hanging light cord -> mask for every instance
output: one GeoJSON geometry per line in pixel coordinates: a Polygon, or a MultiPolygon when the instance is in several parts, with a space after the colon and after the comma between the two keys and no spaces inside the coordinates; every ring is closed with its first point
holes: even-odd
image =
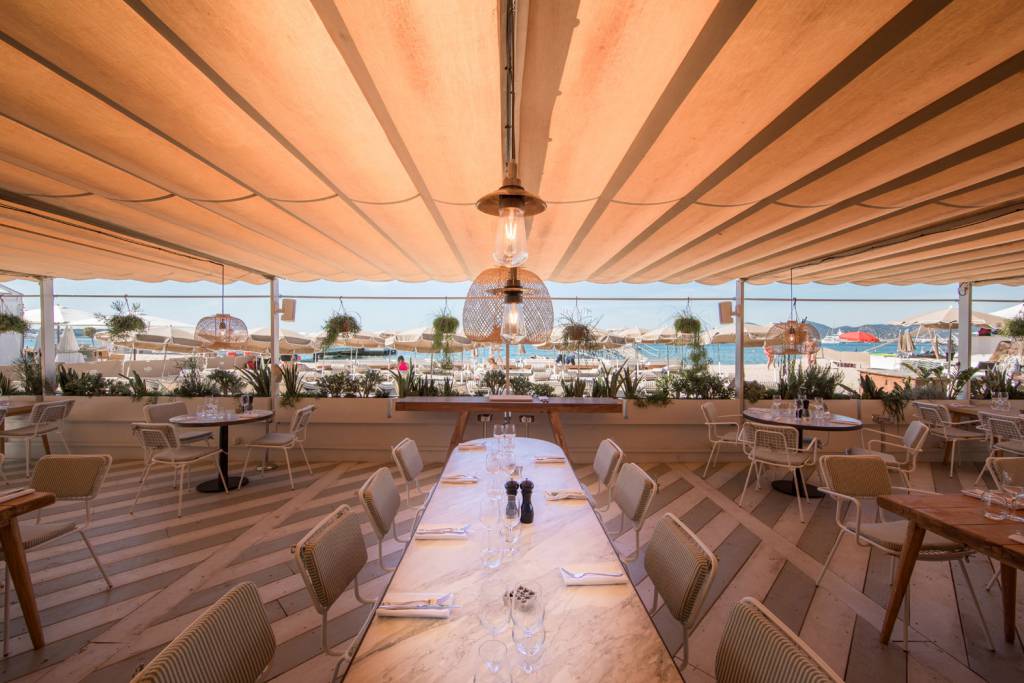
{"type": "Polygon", "coordinates": [[[515,175],[516,155],[514,122],[515,124],[515,56],[516,22],[517,11],[516,6],[516,0],[506,0],[505,37],[505,53],[506,59],[505,72],[506,76],[505,99],[506,110],[504,158],[506,174],[511,170],[515,175]]]}

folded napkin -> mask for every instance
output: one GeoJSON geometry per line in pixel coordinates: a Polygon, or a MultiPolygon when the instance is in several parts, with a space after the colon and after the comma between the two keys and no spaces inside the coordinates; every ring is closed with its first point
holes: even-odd
{"type": "Polygon", "coordinates": [[[534,463],[539,464],[554,464],[567,462],[564,456],[550,455],[552,456],[536,456],[534,459],[534,463]]]}
{"type": "Polygon", "coordinates": [[[466,442],[458,445],[457,450],[464,451],[486,451],[486,444],[475,442],[466,442]]]}
{"type": "Polygon", "coordinates": [[[619,565],[612,563],[598,563],[590,565],[572,565],[560,567],[560,574],[565,585],[594,585],[623,584],[628,583],[628,577],[619,565]]]}
{"type": "Polygon", "coordinates": [[[422,540],[455,540],[468,538],[468,534],[469,525],[437,524],[422,524],[416,529],[415,538],[422,540]]]}
{"type": "Polygon", "coordinates": [[[583,491],[576,489],[557,489],[545,491],[546,499],[550,501],[563,500],[586,500],[587,498],[583,491]]]}
{"type": "Polygon", "coordinates": [[[446,475],[441,478],[442,483],[451,484],[476,484],[479,480],[477,476],[468,474],[449,474],[451,475],[446,475]]]}
{"type": "Polygon", "coordinates": [[[1015,543],[1024,544],[1024,534],[1020,533],[1014,533],[1009,536],[1009,539],[1015,542],[1015,543]]]}
{"type": "Polygon", "coordinates": [[[381,616],[394,617],[444,619],[449,618],[454,604],[454,593],[403,593],[395,592],[388,595],[378,607],[377,614],[381,616]]]}
{"type": "Polygon", "coordinates": [[[982,499],[984,495],[988,492],[987,490],[978,488],[968,489],[961,490],[961,493],[966,496],[978,499],[982,499]]]}
{"type": "Polygon", "coordinates": [[[36,492],[33,488],[22,487],[1,491],[0,492],[0,502],[4,502],[18,498],[36,492]]]}

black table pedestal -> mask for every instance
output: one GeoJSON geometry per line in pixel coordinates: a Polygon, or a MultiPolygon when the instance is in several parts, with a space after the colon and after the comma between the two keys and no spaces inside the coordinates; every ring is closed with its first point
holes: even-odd
{"type": "MultiPolygon", "coordinates": [[[[229,433],[228,425],[219,425],[219,442],[220,452],[218,460],[218,468],[226,481],[230,490],[237,489],[248,484],[247,478],[228,475],[229,433]]],[[[199,493],[218,493],[226,491],[219,476],[199,484],[196,489],[199,493]]]]}

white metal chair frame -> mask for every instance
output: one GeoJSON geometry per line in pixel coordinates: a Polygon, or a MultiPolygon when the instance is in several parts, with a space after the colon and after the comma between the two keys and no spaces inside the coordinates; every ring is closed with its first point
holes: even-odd
{"type": "MultiPolygon", "coordinates": [[[[710,568],[706,577],[699,588],[688,619],[683,625],[683,642],[682,646],[683,654],[681,661],[682,668],[685,669],[688,663],[689,649],[688,636],[691,629],[699,617],[704,603],[714,578],[717,574],[718,560],[713,551],[688,527],[674,513],[666,513],[665,517],[680,528],[701,550],[707,557],[710,563],[710,568]]],[[[657,611],[659,594],[655,585],[651,615],[657,611]]],[[[677,659],[677,655],[673,655],[673,659],[677,659]]]]}
{"type": "MultiPolygon", "coordinates": [[[[874,548],[890,556],[890,586],[894,579],[897,560],[902,552],[902,548],[895,550],[862,535],[861,528],[863,513],[861,499],[875,500],[878,496],[870,495],[858,497],[839,493],[831,488],[832,484],[829,480],[827,465],[821,469],[827,486],[818,487],[820,491],[830,496],[836,501],[835,512],[835,520],[840,532],[827,557],[815,582],[815,587],[820,584],[845,533],[854,537],[858,546],[874,548]],[[851,504],[856,512],[855,522],[852,527],[846,522],[851,504]]],[[[973,585],[964,562],[972,553],[969,549],[954,552],[938,550],[929,551],[922,548],[918,556],[918,561],[951,561],[956,560],[965,579],[980,620],[990,650],[995,650],[984,616],[973,585]]],[[[910,600],[910,588],[908,584],[903,604],[903,624],[904,648],[909,648],[910,600]]],[[[907,487],[890,486],[891,490],[909,494],[940,495],[935,492],[907,487]]],[[[885,519],[883,510],[876,506],[876,518],[878,522],[894,521],[885,519]]],[[[848,458],[851,456],[833,455],[824,458],[848,458]]],[[[855,456],[853,457],[874,458],[874,456],[855,456]]]]}
{"type": "Polygon", "coordinates": [[[978,417],[988,423],[990,451],[981,470],[974,483],[976,487],[982,480],[987,471],[997,487],[1002,488],[993,466],[993,461],[1000,457],[1000,453],[1019,457],[1024,456],[1024,418],[986,413],[980,413],[978,417]]]}
{"type": "MultiPolygon", "coordinates": [[[[174,402],[150,404],[143,406],[143,412],[147,423],[169,423],[171,417],[188,414],[187,404],[183,401],[172,401],[174,402]]],[[[199,441],[205,441],[212,446],[214,435],[213,431],[183,431],[175,424],[175,431],[180,443],[184,445],[192,445],[199,441]]]]}
{"type": "Polygon", "coordinates": [[[735,446],[740,447],[745,453],[749,443],[749,432],[746,428],[746,424],[737,420],[726,420],[722,418],[737,418],[742,419],[742,415],[728,415],[718,416],[714,403],[706,402],[701,405],[701,411],[705,419],[705,423],[708,430],[708,437],[712,447],[702,476],[706,479],[710,467],[716,463],[722,445],[735,446]],[[735,437],[731,437],[728,432],[719,431],[727,428],[735,428],[735,437]]]}
{"type": "Polygon", "coordinates": [[[964,420],[957,422],[952,421],[949,411],[944,405],[921,401],[916,401],[912,403],[919,412],[923,421],[932,434],[942,439],[944,443],[951,443],[949,476],[953,478],[958,444],[963,441],[985,440],[989,438],[985,432],[981,431],[970,433],[969,426],[979,424],[979,420],[964,420]]]}
{"type": "MultiPolygon", "coordinates": [[[[61,495],[60,491],[54,492],[58,502],[67,501],[83,501],[85,512],[84,521],[80,524],[75,524],[65,531],[34,546],[33,549],[37,548],[72,533],[78,533],[96,565],[109,589],[113,587],[112,583],[92,545],[85,533],[91,524],[92,502],[98,495],[108,473],[113,459],[111,455],[92,455],[80,456],[58,455],[44,455],[37,464],[33,480],[33,487],[45,473],[48,467],[59,468],[61,463],[76,458],[103,460],[103,464],[97,472],[89,492],[85,495],[61,495]]],[[[9,628],[10,576],[6,562],[4,562],[3,637],[3,657],[8,655],[9,628]]],[[[40,508],[35,519],[38,524],[42,518],[42,509],[40,508]]],[[[39,481],[40,486],[46,483],[39,481]]]]}
{"type": "MultiPolygon", "coordinates": [[[[629,470],[635,470],[651,487],[651,493],[645,500],[641,500],[634,518],[628,518],[634,531],[635,539],[635,547],[634,552],[627,556],[622,558],[623,561],[628,562],[638,558],[640,551],[639,535],[648,516],[655,497],[659,489],[657,482],[644,470],[634,463],[624,463],[620,468],[616,481],[617,485],[623,473],[629,470]]],[[[627,517],[619,501],[615,500],[616,504],[620,506],[619,526],[615,533],[619,535],[624,534],[627,517]]],[[[620,490],[618,485],[611,490],[612,494],[620,490]]]]}
{"type": "Polygon", "coordinates": [[[248,445],[247,450],[239,480],[238,487],[241,487],[244,480],[246,469],[253,449],[278,449],[283,451],[291,489],[295,489],[289,454],[289,450],[297,446],[301,452],[309,473],[313,475],[313,471],[304,448],[309,423],[316,406],[309,405],[296,410],[293,415],[287,432],[271,432],[255,440],[248,445]],[[260,441],[274,434],[281,435],[287,435],[291,438],[286,442],[276,444],[266,443],[260,441]]]}
{"type": "MultiPolygon", "coordinates": [[[[292,549],[297,569],[311,598],[314,607],[321,616],[322,620],[321,629],[321,644],[323,653],[328,655],[341,657],[335,667],[331,681],[337,680],[340,669],[342,665],[351,661],[355,650],[373,619],[375,609],[371,611],[369,616],[364,622],[349,648],[342,652],[331,649],[327,636],[328,614],[331,606],[324,607],[319,600],[315,597],[316,593],[312,580],[300,558],[300,551],[314,535],[327,525],[335,523],[351,510],[350,506],[343,504],[316,524],[292,549]]],[[[376,605],[383,595],[376,599],[365,599],[360,593],[358,572],[353,579],[353,586],[354,596],[359,603],[365,605],[376,605]]]]}
{"type": "Polygon", "coordinates": [[[411,500],[410,482],[414,485],[418,495],[423,494],[417,477],[424,469],[422,460],[416,442],[410,438],[405,437],[399,443],[392,447],[391,451],[393,460],[399,472],[402,476],[405,490],[406,504],[412,508],[411,500]],[[415,458],[410,463],[403,454],[410,454],[415,458]]]}
{"type": "MultiPolygon", "coordinates": [[[[417,525],[425,510],[426,504],[417,508],[409,534],[408,538],[398,537],[394,516],[387,520],[382,520],[388,523],[388,529],[378,529],[374,522],[375,518],[367,506],[365,493],[370,487],[376,477],[386,474],[390,479],[390,470],[383,466],[371,475],[359,490],[358,495],[377,538],[378,564],[382,570],[386,572],[393,571],[397,566],[386,566],[383,560],[383,543],[389,531],[396,542],[408,545],[414,536],[417,525]]],[[[401,499],[401,495],[395,486],[396,495],[401,499]]],[[[392,486],[395,485],[392,477],[392,486]]]]}
{"type": "Polygon", "coordinates": [[[613,440],[607,437],[599,445],[595,454],[594,467],[597,478],[597,492],[591,498],[591,504],[599,511],[607,511],[611,506],[615,483],[617,479],[624,460],[624,450],[613,440]],[[598,459],[604,449],[611,452],[609,465],[603,476],[598,470],[598,459]],[[602,488],[607,490],[608,499],[605,505],[601,507],[596,507],[596,498],[602,494],[602,488]]]}
{"type": "Polygon", "coordinates": [[[190,471],[190,466],[201,460],[211,459],[226,493],[230,490],[216,459],[221,452],[219,447],[206,448],[199,446],[181,446],[173,425],[169,423],[133,423],[132,428],[133,434],[143,448],[146,465],[135,497],[128,513],[134,515],[134,510],[152,468],[155,464],[166,465],[174,469],[175,484],[178,491],[178,517],[182,516],[183,494],[190,471]],[[182,459],[162,456],[166,451],[175,451],[181,448],[195,449],[196,453],[193,457],[182,459]]]}
{"type": "MultiPolygon", "coordinates": [[[[742,506],[752,473],[756,476],[756,488],[760,490],[760,479],[763,468],[779,468],[793,474],[796,482],[795,473],[806,467],[812,467],[817,463],[818,449],[818,441],[812,438],[805,447],[797,446],[799,433],[796,427],[759,425],[753,428],[753,441],[748,453],[750,463],[739,503],[742,506]],[[785,462],[762,456],[765,451],[785,454],[785,462]]],[[[806,487],[806,477],[801,474],[800,480],[804,486],[794,484],[794,492],[796,497],[799,517],[801,522],[805,521],[801,498],[809,498],[806,487]]]]}
{"type": "Polygon", "coordinates": [[[6,430],[0,433],[0,438],[8,441],[25,442],[26,446],[25,455],[25,478],[29,477],[31,473],[31,444],[33,439],[40,438],[52,434],[59,438],[66,452],[71,452],[62,432],[63,419],[67,416],[75,400],[64,400],[39,402],[34,405],[28,419],[28,423],[25,427],[15,428],[22,433],[11,433],[15,430],[6,430]]]}
{"type": "Polygon", "coordinates": [[[910,423],[903,435],[892,434],[879,430],[864,427],[861,432],[877,434],[877,438],[868,440],[865,448],[860,452],[855,449],[848,449],[847,454],[865,454],[884,453],[893,457],[894,463],[886,462],[887,468],[891,471],[896,471],[901,475],[906,486],[910,486],[910,475],[916,468],[917,459],[923,450],[930,432],[929,427],[922,422],[915,421],[910,423]],[[915,423],[921,425],[922,430],[918,435],[908,443],[907,439],[911,429],[915,423]],[[891,453],[889,449],[896,449],[902,451],[901,458],[897,458],[895,453],[891,453]]]}

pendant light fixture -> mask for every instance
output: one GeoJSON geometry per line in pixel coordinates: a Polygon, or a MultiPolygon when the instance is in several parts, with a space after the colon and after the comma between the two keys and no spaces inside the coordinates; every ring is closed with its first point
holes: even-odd
{"type": "Polygon", "coordinates": [[[527,260],[528,252],[526,229],[526,217],[542,213],[546,208],[545,201],[526,190],[519,179],[515,135],[515,62],[516,6],[515,0],[505,0],[505,111],[503,155],[504,159],[504,179],[501,187],[476,201],[477,210],[497,217],[497,221],[492,258],[497,265],[512,268],[520,266],[527,260]]]}
{"type": "Polygon", "coordinates": [[[819,351],[821,347],[820,334],[817,329],[799,318],[797,311],[797,301],[793,293],[793,274],[791,269],[790,278],[790,293],[791,307],[789,319],[785,322],[775,323],[770,329],[765,343],[766,349],[770,350],[775,356],[788,355],[805,355],[811,357],[819,351]]]}
{"type": "Polygon", "coordinates": [[[225,275],[223,263],[221,266],[221,313],[204,317],[196,324],[195,339],[210,349],[217,349],[236,348],[247,343],[250,339],[246,324],[240,319],[225,312],[225,275]]]}

